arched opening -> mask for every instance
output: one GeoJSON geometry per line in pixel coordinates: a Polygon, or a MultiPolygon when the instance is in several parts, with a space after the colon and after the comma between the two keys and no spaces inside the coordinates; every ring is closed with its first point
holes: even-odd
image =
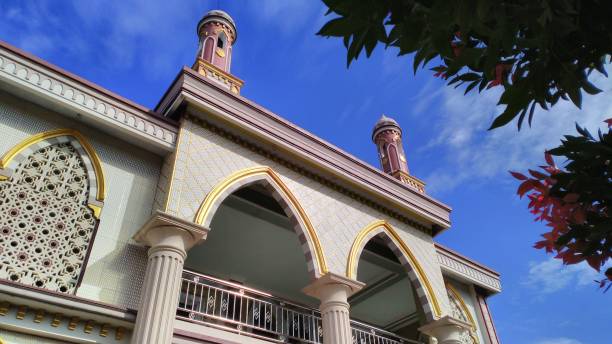
{"type": "MultiPolygon", "coordinates": [[[[395,231],[385,221],[377,221],[364,229],[355,241],[351,250],[347,270],[347,275],[367,285],[359,292],[348,299],[351,306],[351,317],[358,321],[373,327],[384,330],[379,336],[389,338],[395,342],[409,341],[426,342],[428,338],[417,329],[434,318],[432,312],[437,312],[437,301],[432,300],[434,304],[430,306],[428,284],[422,270],[407,247],[403,244],[395,231]]],[[[367,337],[367,331],[363,331],[362,335],[367,337]]]]}
{"type": "Polygon", "coordinates": [[[276,174],[268,168],[262,167],[243,171],[229,177],[210,192],[194,221],[210,228],[206,241],[190,250],[186,259],[178,315],[195,321],[252,336],[297,343],[318,336],[320,319],[313,313],[319,301],[301,292],[317,275],[318,263],[312,259],[317,254],[311,250],[309,234],[304,224],[310,222],[302,217],[285,186],[276,174]]]}

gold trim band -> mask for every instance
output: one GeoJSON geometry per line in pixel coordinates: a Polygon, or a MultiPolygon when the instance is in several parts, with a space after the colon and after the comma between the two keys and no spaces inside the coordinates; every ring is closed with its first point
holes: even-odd
{"type": "Polygon", "coordinates": [[[475,334],[476,330],[476,323],[469,310],[464,300],[455,288],[447,281],[445,284],[447,291],[453,295],[459,302],[461,308],[466,315],[472,327],[472,331],[470,331],[470,335],[476,344],[478,344],[479,340],[475,334]]]}
{"type": "Polygon", "coordinates": [[[80,143],[88,155],[92,163],[97,183],[97,190],[96,199],[101,202],[103,202],[105,195],[105,185],[103,172],[100,159],[99,158],[93,147],[83,135],[77,131],[72,129],[57,129],[36,134],[29,137],[22,141],[6,152],[0,160],[0,169],[4,169],[10,162],[14,158],[25,149],[29,146],[48,139],[63,136],[72,136],[80,143]]]}
{"type": "Polygon", "coordinates": [[[320,242],[317,234],[309,218],[297,199],[290,190],[277,173],[267,166],[259,166],[245,169],[235,172],[219,183],[210,191],[200,206],[193,221],[197,224],[202,225],[208,217],[213,206],[222,195],[236,183],[247,178],[258,176],[268,177],[275,187],[291,204],[295,208],[297,212],[296,216],[300,217],[306,228],[306,233],[304,233],[314,248],[316,259],[316,266],[320,275],[327,273],[328,269],[320,242]]]}
{"type": "Polygon", "coordinates": [[[428,298],[431,302],[433,306],[434,316],[441,317],[441,309],[432,287],[421,265],[408,247],[389,223],[384,220],[377,220],[367,226],[359,232],[353,243],[348,257],[346,273],[347,277],[351,279],[356,279],[359,257],[366,243],[364,240],[370,233],[379,228],[381,228],[393,241],[397,243],[398,247],[408,261],[410,265],[416,273],[418,280],[422,283],[428,298]]]}

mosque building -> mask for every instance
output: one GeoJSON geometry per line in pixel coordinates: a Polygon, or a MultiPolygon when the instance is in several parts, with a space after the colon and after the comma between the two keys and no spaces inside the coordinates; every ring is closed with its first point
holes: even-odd
{"type": "Polygon", "coordinates": [[[146,108],[0,41],[0,309],[0,343],[139,343],[255,343],[396,344],[402,343],[499,344],[486,299],[501,291],[499,273],[435,242],[436,236],[450,227],[450,207],[427,195],[425,184],[410,173],[402,141],[402,130],[396,121],[383,115],[373,127],[372,139],[383,170],[377,169],[240,95],[244,82],[231,74],[232,50],[239,38],[235,23],[226,12],[209,11],[197,25],[198,47],[194,65],[182,68],[154,109],[146,108]]]}

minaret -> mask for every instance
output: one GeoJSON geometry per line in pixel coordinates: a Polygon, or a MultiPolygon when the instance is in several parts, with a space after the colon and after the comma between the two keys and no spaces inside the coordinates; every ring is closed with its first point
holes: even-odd
{"type": "Polygon", "coordinates": [[[402,132],[401,128],[395,120],[384,115],[382,115],[373,128],[372,139],[377,146],[380,162],[384,172],[391,175],[402,182],[416,188],[421,192],[424,192],[424,184],[417,179],[409,175],[409,171],[405,154],[402,142],[402,132]]]}
{"type": "Polygon", "coordinates": [[[219,10],[212,10],[205,14],[198,24],[197,28],[197,32],[199,39],[199,46],[195,63],[192,68],[202,75],[210,79],[220,86],[238,95],[244,82],[231,74],[230,71],[232,60],[232,50],[237,38],[237,33],[236,26],[233,20],[226,12],[219,10]]]}

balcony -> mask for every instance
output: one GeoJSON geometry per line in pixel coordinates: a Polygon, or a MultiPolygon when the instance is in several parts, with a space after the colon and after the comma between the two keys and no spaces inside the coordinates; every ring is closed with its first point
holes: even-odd
{"type": "MultiPolygon", "coordinates": [[[[280,343],[309,343],[316,344],[321,343],[323,338],[321,317],[318,310],[298,305],[275,297],[267,293],[213,277],[188,271],[183,271],[181,291],[176,318],[268,341],[280,343]]],[[[376,344],[423,343],[418,341],[406,339],[389,332],[353,320],[351,321],[353,344],[376,344]]]]}

